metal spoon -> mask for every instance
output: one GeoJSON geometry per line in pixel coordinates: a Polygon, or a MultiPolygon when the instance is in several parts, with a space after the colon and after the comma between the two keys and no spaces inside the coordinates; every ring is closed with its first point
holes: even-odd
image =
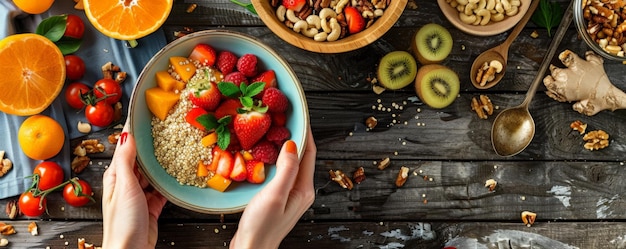
{"type": "Polygon", "coordinates": [[[480,54],[474,61],[471,67],[470,76],[471,81],[474,86],[479,89],[487,89],[496,85],[503,78],[507,63],[509,47],[521,32],[533,14],[540,1],[536,0],[533,0],[527,11],[514,28],[504,42],[497,46],[487,50],[480,54]],[[481,81],[476,79],[479,69],[486,62],[488,63],[494,60],[499,61],[503,66],[501,72],[496,74],[494,79],[481,86],[481,81]]]}
{"type": "Polygon", "coordinates": [[[535,94],[539,84],[542,80],[555,54],[559,44],[567,30],[573,18],[573,0],[566,11],[555,35],[545,56],[537,74],[529,89],[523,102],[519,106],[505,109],[495,118],[492,128],[491,137],[493,147],[496,153],[501,156],[512,156],[521,152],[529,145],[533,138],[535,131],[535,123],[527,108],[535,94]]]}

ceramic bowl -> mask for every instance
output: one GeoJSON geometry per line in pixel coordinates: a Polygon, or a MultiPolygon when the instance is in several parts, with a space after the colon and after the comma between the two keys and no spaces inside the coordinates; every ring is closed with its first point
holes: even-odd
{"type": "Polygon", "coordinates": [[[189,34],[170,43],[155,54],[146,65],[139,76],[130,100],[129,112],[130,132],[134,135],[137,145],[137,158],[140,169],[144,174],[152,186],[165,196],[169,201],[181,207],[198,212],[213,214],[224,214],[242,212],[253,196],[263,188],[274,177],[276,170],[274,165],[266,165],[266,181],[262,184],[240,183],[234,183],[224,192],[220,192],[213,189],[182,185],[173,177],[169,175],[159,163],[154,154],[151,120],[153,116],[147,106],[144,92],[148,89],[156,86],[155,72],[168,69],[168,59],[173,56],[188,56],[195,45],[201,43],[209,44],[217,51],[228,50],[239,56],[249,52],[255,54],[265,69],[273,69],[276,73],[278,87],[283,91],[290,101],[290,108],[287,112],[288,119],[286,125],[291,133],[291,139],[295,141],[298,147],[298,155],[302,158],[308,127],[309,119],[305,96],[299,80],[289,64],[272,49],[255,38],[244,34],[228,31],[207,30],[189,34]]]}
{"type": "Polygon", "coordinates": [[[457,9],[452,7],[446,0],[437,0],[441,10],[450,23],[460,30],[471,35],[482,36],[490,36],[503,33],[517,24],[528,10],[530,6],[531,0],[520,0],[521,4],[519,8],[519,12],[515,16],[505,17],[502,21],[496,22],[490,22],[485,26],[467,24],[461,21],[459,17],[459,13],[457,9]]]}
{"type": "Polygon", "coordinates": [[[618,61],[626,61],[626,57],[622,56],[615,55],[608,52],[599,45],[590,35],[587,30],[588,25],[587,21],[583,16],[582,0],[574,0],[574,10],[573,8],[574,16],[574,22],[578,32],[588,46],[596,53],[607,59],[618,61]]]}
{"type": "Polygon", "coordinates": [[[376,20],[371,26],[356,34],[331,42],[325,41],[319,42],[294,31],[278,20],[275,8],[271,6],[270,1],[266,0],[252,0],[251,2],[261,19],[272,32],[285,41],[292,45],[308,51],[322,53],[339,53],[346,52],[358,49],[368,45],[374,42],[387,32],[396,22],[402,14],[407,3],[407,0],[392,0],[385,10],[384,14],[376,20]]]}

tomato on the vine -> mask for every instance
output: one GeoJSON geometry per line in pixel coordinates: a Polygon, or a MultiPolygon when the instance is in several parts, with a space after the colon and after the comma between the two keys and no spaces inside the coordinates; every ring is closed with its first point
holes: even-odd
{"type": "Polygon", "coordinates": [[[76,207],[84,206],[92,200],[91,195],[92,197],[93,193],[91,186],[85,181],[78,178],[75,183],[71,181],[65,185],[63,192],[63,197],[66,202],[70,205],[76,207]]]}
{"type": "Polygon", "coordinates": [[[39,175],[39,180],[38,186],[39,190],[45,190],[53,188],[59,185],[63,182],[64,178],[64,172],[61,166],[55,162],[49,161],[45,161],[38,164],[34,169],[33,174],[39,175]]]}
{"type": "Polygon", "coordinates": [[[83,20],[78,16],[73,14],[68,14],[66,18],[66,27],[65,31],[64,36],[77,39],[81,39],[83,36],[85,28],[83,20]]]}
{"type": "Polygon", "coordinates": [[[90,87],[83,83],[79,82],[74,82],[67,85],[65,92],[65,97],[66,101],[70,107],[77,109],[82,109],[85,105],[83,96],[89,92],[91,90],[90,87]]]}
{"type": "Polygon", "coordinates": [[[85,115],[88,122],[94,125],[102,127],[107,126],[113,122],[114,116],[114,110],[112,106],[104,101],[99,101],[96,103],[87,105],[85,111],[85,115]]]}
{"type": "Polygon", "coordinates": [[[66,77],[71,80],[77,80],[81,79],[84,75],[86,70],[84,61],[79,56],[75,55],[65,55],[64,57],[66,68],[66,77]]]}
{"type": "Polygon", "coordinates": [[[19,199],[18,204],[19,209],[23,214],[27,216],[34,217],[42,215],[46,210],[47,201],[45,197],[41,196],[33,196],[33,194],[30,190],[26,192],[22,193],[19,199]]]}
{"type": "Polygon", "coordinates": [[[112,105],[116,103],[121,99],[122,95],[122,89],[119,83],[112,79],[100,79],[94,84],[93,91],[97,99],[101,99],[104,98],[104,101],[109,104],[112,105]]]}

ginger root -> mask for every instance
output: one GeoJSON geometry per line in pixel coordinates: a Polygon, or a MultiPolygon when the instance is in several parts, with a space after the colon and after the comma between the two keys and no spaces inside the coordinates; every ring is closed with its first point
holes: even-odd
{"type": "Polygon", "coordinates": [[[548,90],[546,95],[560,102],[574,102],[573,109],[578,112],[588,116],[592,116],[603,110],[608,109],[612,111],[626,108],[626,93],[615,87],[610,81],[603,67],[603,58],[591,51],[586,51],[584,60],[570,50],[565,50],[558,57],[567,68],[559,68],[553,65],[550,66],[551,73],[544,78],[543,81],[548,90]]]}

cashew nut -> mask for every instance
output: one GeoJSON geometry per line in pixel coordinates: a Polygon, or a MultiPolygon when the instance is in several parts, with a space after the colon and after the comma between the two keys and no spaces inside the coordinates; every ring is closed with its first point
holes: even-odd
{"type": "Polygon", "coordinates": [[[490,61],[489,65],[490,67],[494,67],[496,71],[496,73],[498,73],[502,72],[503,68],[503,64],[499,61],[497,60],[493,60],[491,61],[490,61]]]}
{"type": "Polygon", "coordinates": [[[318,32],[318,30],[314,28],[309,29],[309,26],[307,22],[303,20],[300,20],[294,24],[294,26],[293,30],[296,32],[301,33],[306,36],[309,37],[314,37],[318,32]]]}
{"type": "Polygon", "coordinates": [[[77,129],[79,132],[87,134],[87,133],[91,132],[91,125],[89,123],[78,121],[77,128],[77,129]]]}
{"type": "Polygon", "coordinates": [[[328,33],[324,32],[320,32],[314,36],[313,39],[316,41],[326,41],[328,36],[328,33]]]}
{"type": "Polygon", "coordinates": [[[503,20],[505,16],[504,14],[500,13],[495,13],[497,14],[492,14],[491,17],[491,21],[498,22],[503,20]]]}
{"type": "Polygon", "coordinates": [[[519,11],[519,8],[516,6],[511,6],[511,8],[510,9],[506,11],[506,15],[508,16],[512,16],[516,15],[519,11]]]}
{"type": "Polygon", "coordinates": [[[321,20],[321,26],[324,31],[324,32],[329,33],[331,32],[331,28],[328,23],[329,19],[333,19],[336,18],[337,14],[333,9],[327,8],[325,8],[320,11],[319,16],[321,20]]]}
{"type": "Polygon", "coordinates": [[[496,0],[488,0],[486,5],[485,8],[485,9],[490,10],[494,10],[496,4],[496,0]]]}
{"type": "Polygon", "coordinates": [[[330,21],[331,32],[329,33],[327,37],[327,41],[336,41],[339,37],[341,33],[341,27],[336,18],[332,18],[330,21]]]}
{"type": "Polygon", "coordinates": [[[459,13],[459,17],[462,22],[467,24],[471,24],[475,22],[477,17],[476,15],[466,15],[463,13],[459,13]]]}
{"type": "Polygon", "coordinates": [[[501,0],[502,5],[504,10],[507,11],[509,11],[511,9],[511,5],[509,1],[510,0],[501,0]]]}
{"type": "Polygon", "coordinates": [[[286,7],[283,6],[285,5],[279,5],[276,11],[276,15],[278,19],[280,22],[284,22],[285,21],[286,9],[287,11],[286,7]]]}
{"type": "Polygon", "coordinates": [[[368,19],[372,18],[374,17],[374,13],[372,11],[368,10],[364,11],[362,13],[363,18],[368,19]]]}
{"type": "Polygon", "coordinates": [[[486,9],[487,1],[485,0],[479,0],[479,1],[476,6],[476,9],[483,10],[481,9],[486,9]]]}
{"type": "Polygon", "coordinates": [[[479,24],[483,26],[486,25],[490,21],[491,17],[491,13],[489,10],[485,9],[482,9],[476,13],[476,15],[482,18],[479,24]]]}
{"type": "Polygon", "coordinates": [[[286,16],[288,20],[294,23],[299,22],[297,21],[301,20],[300,18],[296,16],[295,12],[292,10],[288,9],[286,12],[286,16]]]}
{"type": "Polygon", "coordinates": [[[321,18],[317,15],[309,15],[306,19],[307,24],[308,22],[309,27],[314,27],[319,30],[321,27],[321,18]]]}
{"type": "Polygon", "coordinates": [[[343,12],[343,8],[348,4],[349,0],[338,0],[340,1],[336,4],[334,9],[336,13],[341,13],[343,12]]]}
{"type": "Polygon", "coordinates": [[[470,2],[467,0],[456,0],[456,2],[460,5],[466,5],[470,2]]]}
{"type": "Polygon", "coordinates": [[[374,15],[375,17],[379,17],[383,16],[384,12],[384,10],[382,9],[377,9],[374,11],[374,15]]]}
{"type": "Polygon", "coordinates": [[[464,13],[467,15],[471,15],[473,14],[475,9],[476,9],[476,4],[472,3],[468,3],[465,7],[464,13]]]}

